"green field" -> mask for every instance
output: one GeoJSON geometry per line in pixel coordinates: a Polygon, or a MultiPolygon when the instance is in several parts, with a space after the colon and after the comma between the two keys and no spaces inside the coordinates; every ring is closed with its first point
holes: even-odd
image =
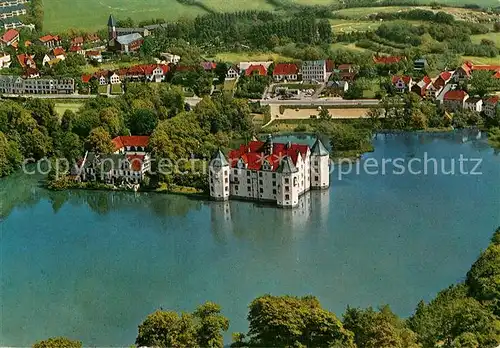
{"type": "Polygon", "coordinates": [[[238,63],[242,61],[268,61],[270,60],[283,62],[288,61],[293,61],[294,59],[289,57],[283,56],[279,54],[270,52],[237,52],[239,53],[231,52],[223,52],[216,55],[212,57],[205,57],[208,59],[212,59],[218,61],[233,63],[238,63]]]}
{"type": "Polygon", "coordinates": [[[480,43],[482,39],[488,39],[494,42],[495,42],[496,47],[500,48],[500,33],[490,32],[490,33],[478,35],[472,35],[471,38],[472,42],[476,44],[478,44],[480,43]]]}

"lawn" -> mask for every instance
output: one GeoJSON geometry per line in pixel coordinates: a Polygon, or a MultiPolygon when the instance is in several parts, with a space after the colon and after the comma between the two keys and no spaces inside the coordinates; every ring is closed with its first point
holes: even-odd
{"type": "Polygon", "coordinates": [[[410,10],[412,7],[388,6],[386,7],[370,7],[348,8],[339,10],[334,12],[334,13],[354,19],[357,19],[365,17],[369,15],[378,13],[395,12],[402,10],[410,10]]]}
{"type": "Polygon", "coordinates": [[[332,24],[332,30],[336,33],[341,32],[345,32],[350,33],[348,32],[375,30],[380,26],[380,22],[370,21],[359,21],[336,19],[332,19],[328,21],[332,24]]]}
{"type": "Polygon", "coordinates": [[[353,43],[344,43],[338,42],[340,43],[334,43],[329,46],[333,49],[344,49],[356,51],[363,52],[367,51],[367,49],[359,47],[358,47],[353,43]]]}
{"type": "Polygon", "coordinates": [[[89,64],[88,64],[83,68],[83,72],[87,74],[91,74],[97,72],[95,71],[104,70],[108,70],[112,71],[123,68],[127,68],[136,65],[143,64],[147,64],[147,62],[146,61],[138,60],[134,60],[130,62],[109,62],[100,64],[96,67],[89,64]]]}
{"type": "Polygon", "coordinates": [[[70,110],[74,112],[78,111],[83,105],[83,103],[79,102],[55,102],[55,109],[56,113],[60,116],[62,116],[66,110],[70,110]]]}
{"type": "Polygon", "coordinates": [[[495,42],[496,47],[500,48],[500,33],[490,32],[491,33],[476,35],[471,35],[471,39],[473,43],[478,44],[480,43],[482,39],[487,39],[492,41],[495,42]]]}
{"type": "Polygon", "coordinates": [[[108,92],[108,85],[101,85],[99,86],[98,87],[98,93],[101,94],[107,94],[108,92]]]}
{"type": "Polygon", "coordinates": [[[465,61],[470,61],[475,64],[498,65],[500,64],[500,56],[494,57],[493,58],[489,57],[482,57],[466,56],[462,56],[462,60],[465,61]]]}
{"type": "MultiPolygon", "coordinates": [[[[270,11],[274,10],[274,6],[265,0],[254,0],[250,1],[238,0],[200,0],[201,3],[213,10],[219,12],[231,12],[243,10],[251,10],[270,11]]],[[[320,1],[322,0],[315,0],[320,1]]]]}
{"type": "Polygon", "coordinates": [[[213,59],[217,61],[222,61],[232,63],[238,63],[244,61],[267,61],[271,60],[276,61],[293,61],[294,59],[289,57],[283,56],[279,54],[270,52],[224,52],[216,54],[214,57],[207,57],[207,59],[213,59]]]}
{"type": "Polygon", "coordinates": [[[123,92],[121,84],[115,84],[111,85],[111,94],[122,94],[123,92]]]}

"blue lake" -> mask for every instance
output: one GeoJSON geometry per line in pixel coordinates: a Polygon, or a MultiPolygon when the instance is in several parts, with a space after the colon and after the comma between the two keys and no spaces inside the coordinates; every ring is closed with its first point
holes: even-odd
{"type": "Polygon", "coordinates": [[[430,134],[404,133],[374,138],[375,152],[364,155],[362,162],[392,158],[423,158],[425,153],[438,159],[481,158],[480,175],[410,175],[370,175],[364,172],[347,174],[339,181],[337,166],[332,174],[330,190],[322,192],[312,192],[304,197],[298,210],[286,210],[244,202],[216,203],[169,195],[73,191],[69,192],[49,192],[38,187],[37,178],[24,175],[15,175],[0,181],[0,263],[0,346],[26,346],[44,338],[60,335],[82,340],[85,345],[112,346],[134,344],[138,324],[151,312],[159,308],[190,311],[207,299],[219,303],[232,322],[225,341],[230,344],[230,332],[247,330],[247,307],[251,300],[264,293],[301,295],[312,294],[317,296],[325,307],[341,315],[347,306],[374,306],[387,303],[400,315],[409,316],[420,299],[429,300],[440,290],[462,279],[500,222],[500,157],[481,139],[464,142],[461,134],[430,134]]]}

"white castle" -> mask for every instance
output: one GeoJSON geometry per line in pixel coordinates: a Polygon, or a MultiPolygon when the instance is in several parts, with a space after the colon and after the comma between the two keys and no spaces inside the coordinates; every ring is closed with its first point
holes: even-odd
{"type": "Polygon", "coordinates": [[[227,159],[219,149],[214,155],[209,165],[209,176],[210,196],[216,200],[227,200],[232,197],[239,199],[244,199],[276,202],[279,207],[296,207],[299,202],[299,197],[311,189],[324,189],[329,187],[329,152],[318,138],[311,149],[308,145],[285,143],[273,143],[272,137],[268,136],[266,142],[252,141],[245,145],[241,145],[239,149],[231,150],[227,159]]]}

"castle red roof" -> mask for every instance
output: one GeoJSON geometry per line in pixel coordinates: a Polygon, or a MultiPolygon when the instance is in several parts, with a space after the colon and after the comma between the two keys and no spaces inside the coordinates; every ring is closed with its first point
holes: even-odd
{"type": "Polygon", "coordinates": [[[263,65],[259,64],[260,65],[251,65],[245,70],[245,74],[246,76],[250,76],[256,73],[261,76],[263,76],[267,75],[267,70],[263,65]]]}
{"type": "Polygon", "coordinates": [[[19,32],[17,30],[13,29],[9,29],[2,35],[1,40],[2,41],[5,43],[7,43],[19,36],[19,32]]]}
{"type": "Polygon", "coordinates": [[[231,150],[228,156],[229,162],[231,167],[236,167],[238,161],[241,159],[247,164],[247,169],[254,170],[260,170],[262,165],[267,161],[271,166],[271,170],[274,171],[278,168],[280,162],[285,156],[289,156],[295,165],[297,163],[298,155],[305,156],[309,148],[307,145],[295,144],[273,143],[273,150],[271,154],[265,155],[265,143],[260,141],[252,141],[245,145],[241,145],[239,149],[231,150]]]}
{"type": "Polygon", "coordinates": [[[273,71],[273,75],[293,75],[297,74],[299,70],[297,65],[293,63],[277,63],[273,71]]]}
{"type": "Polygon", "coordinates": [[[444,96],[444,100],[449,100],[462,101],[466,98],[467,94],[465,91],[461,90],[451,90],[453,91],[448,91],[444,96]]]}
{"type": "Polygon", "coordinates": [[[136,146],[147,147],[147,146],[149,142],[149,136],[118,136],[112,140],[114,145],[115,145],[115,150],[119,150],[125,147],[130,146],[136,146]]]}
{"type": "Polygon", "coordinates": [[[399,56],[374,56],[373,59],[376,64],[390,64],[397,63],[403,59],[403,57],[399,56]]]}

